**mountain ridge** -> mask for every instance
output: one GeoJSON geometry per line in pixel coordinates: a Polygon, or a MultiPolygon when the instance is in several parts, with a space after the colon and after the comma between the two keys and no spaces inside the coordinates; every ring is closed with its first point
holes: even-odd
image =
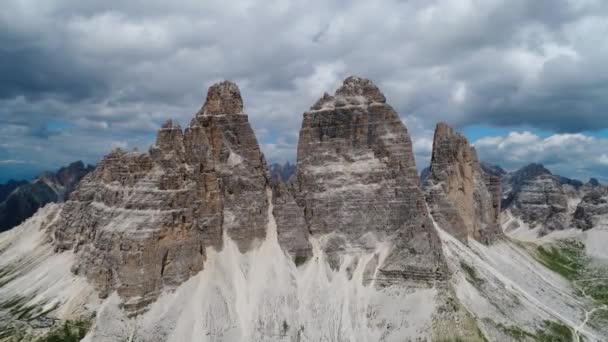
{"type": "Polygon", "coordinates": [[[42,173],[32,181],[23,183],[13,189],[0,204],[0,232],[8,230],[16,226],[34,214],[38,209],[51,202],[64,202],[75,189],[82,178],[92,171],[94,167],[90,165],[85,166],[82,161],[76,161],[65,167],[63,167],[54,172],[47,171],[42,173]]]}
{"type": "Polygon", "coordinates": [[[577,243],[585,244],[590,261],[569,253],[582,271],[603,264],[601,249],[591,243],[605,240],[602,228],[606,213],[604,194],[579,196],[602,188],[566,185],[537,166],[519,176],[509,189],[500,189],[507,174],[479,163],[475,150],[464,137],[444,123],[437,126],[429,175],[422,184],[417,173],[410,133],[378,87],[368,79],[351,76],[331,95],[326,93],[303,114],[295,173],[285,181],[278,179],[267,164],[248,120],[238,86],[228,80],[210,86],[204,103],[185,130],[169,120],[159,129],[156,142],[147,153],[113,150],[81,181],[66,203],[49,204],[20,226],[0,236],[0,331],[33,339],[71,331],[68,322],[82,322],[86,341],[290,341],[441,341],[576,340],[601,341],[608,333],[608,322],[598,312],[604,310],[592,287],[582,287],[571,273],[565,273],[551,253],[565,253],[556,234],[564,232],[574,241],[566,246],[580,253],[577,243]],[[543,220],[534,231],[525,210],[517,212],[511,203],[530,203],[544,208],[537,194],[551,191],[566,197],[567,207],[581,206],[577,219],[592,228],[549,229],[543,220]],[[547,230],[516,241],[512,232],[533,232],[547,230]],[[508,206],[500,208],[505,191],[515,194],[508,206]]]}

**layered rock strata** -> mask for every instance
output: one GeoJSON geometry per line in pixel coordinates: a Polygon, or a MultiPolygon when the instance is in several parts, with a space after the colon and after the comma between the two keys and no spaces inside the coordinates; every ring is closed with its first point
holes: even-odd
{"type": "MultiPolygon", "coordinates": [[[[371,81],[357,77],[348,77],[333,96],[326,94],[305,113],[300,132],[297,155],[297,169],[292,196],[303,213],[307,232],[320,241],[320,249],[327,255],[332,267],[338,268],[346,254],[372,250],[379,244],[386,244],[388,251],[386,257],[381,260],[376,273],[371,272],[370,277],[376,277],[376,283],[388,284],[406,281],[433,281],[442,277],[443,265],[440,242],[428,213],[417,175],[411,141],[406,128],[392,107],[387,104],[384,96],[371,81]]],[[[279,234],[288,220],[282,220],[280,211],[277,217],[279,234]]],[[[370,270],[374,271],[377,265],[368,265],[370,270]]]]}
{"type": "Polygon", "coordinates": [[[517,190],[511,193],[508,199],[508,208],[513,215],[529,225],[531,227],[542,227],[544,233],[549,231],[566,229],[570,223],[568,197],[563,188],[558,178],[550,174],[542,174],[530,179],[525,180],[518,186],[517,190]]]}
{"type": "Polygon", "coordinates": [[[524,183],[542,175],[551,175],[551,172],[541,164],[531,163],[513,172],[505,174],[502,178],[503,194],[504,200],[502,204],[503,209],[509,207],[514,196],[524,184],[524,183]]]}
{"type": "Polygon", "coordinates": [[[156,143],[148,153],[131,153],[115,150],[104,158],[93,173],[86,177],[66,204],[54,228],[55,245],[58,250],[73,249],[79,256],[74,272],[87,276],[103,297],[116,290],[125,303],[126,310],[135,314],[156,298],[164,287],[178,285],[201,270],[205,261],[208,247],[222,248],[224,234],[235,240],[242,253],[255,247],[256,241],[264,240],[268,221],[268,205],[267,194],[268,178],[266,164],[246,115],[242,111],[242,100],[237,86],[230,82],[221,82],[210,87],[206,102],[185,130],[169,121],[159,131],[156,143]]]}
{"type": "Polygon", "coordinates": [[[583,230],[587,230],[593,228],[608,229],[608,188],[597,185],[584,196],[578,205],[574,213],[572,222],[574,226],[583,230]]]}
{"type": "Polygon", "coordinates": [[[489,173],[484,172],[478,161],[475,149],[468,143],[467,139],[445,124],[440,122],[436,128],[434,137],[432,158],[429,173],[425,183],[426,198],[431,209],[431,213],[439,225],[455,237],[464,242],[471,238],[487,244],[491,243],[501,236],[499,221],[500,211],[501,192],[500,179],[489,173]]]}

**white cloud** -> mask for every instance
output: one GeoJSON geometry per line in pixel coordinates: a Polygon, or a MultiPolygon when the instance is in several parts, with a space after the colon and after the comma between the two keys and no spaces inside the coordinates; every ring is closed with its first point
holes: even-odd
{"type": "MultiPolygon", "coordinates": [[[[456,127],[479,124],[508,127],[529,127],[555,132],[572,132],[608,128],[608,70],[604,66],[608,53],[608,3],[604,1],[572,1],[482,0],[478,1],[322,0],[303,1],[137,0],[122,2],[5,0],[0,15],[0,45],[12,47],[1,52],[0,72],[5,80],[0,85],[0,146],[18,141],[19,148],[0,149],[0,159],[40,159],[59,167],[65,160],[87,157],[90,162],[100,158],[116,140],[145,149],[156,129],[168,117],[186,125],[203,101],[206,87],[217,80],[230,79],[239,82],[251,121],[268,158],[295,158],[295,140],[303,114],[323,92],[333,92],[341,79],[353,73],[370,78],[384,91],[389,102],[407,123],[416,148],[418,166],[428,164],[429,137],[436,122],[445,121],[456,127]],[[51,135],[45,127],[53,119],[73,125],[67,132],[51,135]],[[48,153],[40,156],[35,147],[44,146],[48,153]],[[76,155],[65,144],[81,147],[76,155]]],[[[520,161],[531,155],[522,145],[539,143],[524,132],[500,140],[503,151],[514,151],[513,158],[520,161]]],[[[586,144],[570,137],[577,144],[586,144]]]]}
{"type": "Polygon", "coordinates": [[[6,160],[0,160],[0,164],[21,164],[30,164],[35,163],[32,161],[22,160],[8,159],[6,160]]]}
{"type": "Polygon", "coordinates": [[[513,170],[533,162],[543,164],[556,174],[586,180],[591,177],[608,179],[608,157],[605,153],[606,146],[608,146],[608,139],[597,138],[581,134],[556,134],[543,138],[529,132],[511,132],[505,137],[488,137],[477,140],[474,144],[480,157],[484,161],[497,164],[509,170],[513,170]]]}

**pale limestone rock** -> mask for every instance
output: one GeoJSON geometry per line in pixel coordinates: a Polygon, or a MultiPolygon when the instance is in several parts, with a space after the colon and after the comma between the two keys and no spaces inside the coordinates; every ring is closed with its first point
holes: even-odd
{"type": "MultiPolygon", "coordinates": [[[[411,281],[419,283],[432,282],[443,277],[444,266],[440,243],[428,213],[417,175],[411,141],[407,130],[393,109],[385,103],[385,97],[371,81],[356,77],[348,77],[332,97],[326,94],[304,115],[298,146],[297,168],[293,196],[303,211],[306,225],[311,235],[321,241],[321,248],[328,258],[332,267],[338,267],[347,252],[371,250],[376,243],[388,244],[389,253],[379,266],[376,274],[377,284],[390,284],[411,281]]],[[[282,225],[278,219],[279,233],[282,225]]]]}
{"type": "Polygon", "coordinates": [[[445,124],[440,122],[435,129],[431,166],[425,181],[426,197],[431,209],[431,213],[440,226],[461,241],[466,242],[469,237],[488,244],[501,237],[499,222],[501,193],[500,186],[500,180],[494,176],[483,171],[478,161],[475,149],[469,145],[467,139],[445,124]]]}
{"type": "Polygon", "coordinates": [[[208,247],[222,248],[223,231],[236,242],[241,251],[249,250],[266,237],[268,204],[266,190],[268,183],[266,164],[246,115],[242,113],[242,102],[237,86],[229,82],[222,82],[211,87],[205,104],[185,131],[168,120],[159,131],[157,141],[148,154],[124,152],[118,149],[106,156],[93,173],[86,177],[65,207],[54,229],[55,246],[58,250],[73,249],[79,256],[74,271],[86,275],[104,297],[116,290],[124,302],[125,308],[132,314],[138,313],[157,297],[164,288],[177,286],[203,269],[208,247]]]}

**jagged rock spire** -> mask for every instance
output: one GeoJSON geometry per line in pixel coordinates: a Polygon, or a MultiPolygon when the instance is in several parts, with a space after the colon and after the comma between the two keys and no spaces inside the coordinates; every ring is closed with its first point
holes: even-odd
{"type": "MultiPolygon", "coordinates": [[[[391,246],[387,257],[378,265],[377,282],[385,285],[410,281],[432,282],[442,277],[443,260],[440,242],[429,216],[419,184],[410,137],[405,126],[393,108],[387,104],[380,90],[369,80],[353,76],[346,79],[333,97],[326,93],[304,116],[298,142],[297,169],[297,183],[292,188],[293,197],[304,215],[305,227],[312,236],[324,239],[320,247],[327,255],[331,266],[337,268],[342,260],[341,251],[350,246],[369,248],[372,240],[385,241],[391,246]]],[[[290,221],[281,217],[296,217],[295,205],[288,205],[284,211],[278,210],[277,223],[279,240],[283,234],[288,235],[295,225],[285,223],[290,221]]],[[[286,249],[297,257],[301,246],[291,242],[286,249]]],[[[291,203],[288,198],[274,207],[291,203]]]]}
{"type": "Polygon", "coordinates": [[[375,84],[371,80],[355,76],[350,76],[344,80],[342,85],[338,88],[333,97],[326,92],[311,108],[311,110],[331,109],[338,107],[343,107],[349,105],[365,105],[373,103],[382,104],[386,104],[386,98],[375,84]]]}
{"type": "Polygon", "coordinates": [[[475,149],[468,142],[466,138],[445,123],[439,123],[436,127],[434,138],[432,156],[429,176],[425,183],[427,201],[431,209],[431,213],[440,226],[457,238],[465,242],[469,238],[473,238],[485,243],[490,243],[500,236],[499,222],[500,204],[500,181],[493,176],[484,173],[478,161],[475,149]]]}
{"type": "Polygon", "coordinates": [[[371,80],[363,78],[356,76],[350,76],[343,81],[343,85],[335,91],[335,95],[345,97],[362,96],[369,100],[370,102],[385,103],[386,101],[385,97],[379,89],[371,80]]]}
{"type": "Polygon", "coordinates": [[[238,86],[233,82],[227,80],[213,84],[208,90],[206,100],[198,115],[210,115],[233,114],[243,114],[243,101],[238,86]]]}
{"type": "Polygon", "coordinates": [[[210,86],[205,104],[185,131],[171,119],[164,123],[158,133],[157,141],[148,153],[126,153],[118,150],[105,157],[93,173],[82,182],[56,222],[54,241],[57,250],[73,249],[77,252],[76,273],[85,275],[103,298],[116,291],[124,303],[125,310],[131,314],[139,314],[167,287],[177,286],[204,268],[208,247],[219,249],[224,245],[224,232],[234,241],[242,252],[249,250],[259,241],[264,240],[268,221],[267,169],[265,161],[246,115],[242,114],[243,105],[238,87],[233,82],[225,81],[210,86]]]}

